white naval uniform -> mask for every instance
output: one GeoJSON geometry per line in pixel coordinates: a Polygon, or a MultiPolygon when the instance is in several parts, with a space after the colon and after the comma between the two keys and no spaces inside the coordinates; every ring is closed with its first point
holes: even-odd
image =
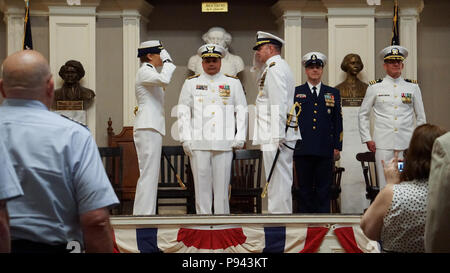
{"type": "MultiPolygon", "coordinates": [[[[289,128],[286,133],[286,118],[294,102],[295,84],[293,74],[286,61],[282,59],[279,54],[270,58],[266,62],[266,67],[262,75],[258,85],[258,95],[256,99],[256,117],[253,144],[260,145],[263,152],[264,167],[267,181],[276,153],[279,141],[283,142],[294,149],[297,140],[301,138],[300,131],[289,128]]],[[[281,144],[279,157],[276,163],[268,188],[268,213],[292,213],[292,196],[291,191],[293,179],[293,151],[281,144]]]]}
{"type": "Polygon", "coordinates": [[[384,160],[386,163],[394,157],[394,151],[399,151],[399,158],[403,158],[403,151],[408,148],[411,137],[415,127],[420,125],[426,123],[426,119],[422,99],[421,92],[418,84],[412,83],[405,80],[401,77],[394,79],[387,75],[382,81],[378,81],[368,87],[359,111],[359,127],[362,144],[372,140],[370,133],[370,114],[372,107],[374,112],[374,125],[373,140],[376,145],[376,151],[375,155],[378,180],[381,190],[386,184],[381,160],[384,160]],[[414,118],[416,118],[416,125],[414,123],[414,118]]]}
{"type": "Polygon", "coordinates": [[[134,127],[134,138],[138,159],[140,175],[137,185],[133,211],[133,215],[152,215],[156,213],[157,187],[159,175],[162,144],[162,138],[165,134],[164,93],[163,87],[169,83],[176,66],[169,62],[165,62],[160,73],[156,70],[154,66],[148,63],[143,63],[139,69],[136,76],[136,99],[138,103],[138,109],[135,120],[134,127]]]}
{"type": "Polygon", "coordinates": [[[214,199],[214,214],[229,214],[228,188],[230,180],[232,158],[232,144],[237,141],[245,141],[247,128],[247,103],[241,83],[238,79],[219,72],[213,76],[203,73],[189,78],[185,81],[180,94],[178,109],[178,119],[180,142],[187,142],[191,143],[192,154],[190,158],[194,180],[195,188],[196,210],[197,214],[211,214],[214,199]]]}

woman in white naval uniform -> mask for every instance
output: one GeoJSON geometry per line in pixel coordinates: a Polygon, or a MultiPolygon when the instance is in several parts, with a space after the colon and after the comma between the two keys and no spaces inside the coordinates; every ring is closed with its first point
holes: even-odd
{"type": "Polygon", "coordinates": [[[240,80],[236,77],[220,73],[221,59],[225,51],[222,46],[214,44],[207,44],[199,48],[198,53],[202,58],[203,72],[188,78],[183,85],[179,99],[178,117],[180,140],[183,144],[184,151],[190,156],[195,188],[196,214],[211,214],[214,203],[214,214],[229,214],[228,188],[230,181],[232,159],[233,155],[232,148],[242,148],[245,142],[247,126],[247,104],[245,96],[240,80]]]}
{"type": "Polygon", "coordinates": [[[362,143],[365,143],[370,151],[375,152],[377,176],[380,189],[386,187],[386,182],[381,161],[388,162],[393,158],[396,152],[399,158],[403,158],[403,151],[408,148],[414,129],[418,126],[426,123],[426,118],[420,89],[416,81],[401,78],[401,73],[404,66],[403,61],[408,55],[406,48],[396,45],[385,47],[380,53],[380,58],[384,59],[384,68],[387,75],[382,79],[375,81],[371,81],[364,98],[359,111],[359,128],[362,143]],[[373,140],[370,134],[370,113],[373,108],[374,114],[374,123],[373,140]]]}
{"type": "Polygon", "coordinates": [[[134,126],[134,138],[138,159],[140,174],[137,184],[133,212],[134,215],[153,215],[156,213],[157,189],[160,167],[160,163],[162,144],[162,138],[165,134],[164,93],[164,86],[169,84],[173,73],[176,67],[172,62],[171,57],[158,40],[150,40],[152,41],[143,42],[138,50],[138,56],[141,60],[141,66],[138,71],[136,77],[136,97],[138,105],[134,126]],[[163,65],[160,74],[155,68],[163,65]]]}
{"type": "Polygon", "coordinates": [[[291,194],[293,179],[293,150],[298,139],[302,139],[298,128],[289,128],[286,132],[287,113],[288,115],[294,102],[295,84],[294,78],[291,70],[286,61],[282,59],[280,55],[282,46],[285,42],[278,37],[266,32],[258,31],[256,44],[252,50],[256,50],[255,57],[257,62],[266,64],[266,65],[258,84],[258,95],[256,99],[256,117],[253,144],[260,145],[263,155],[265,175],[267,180],[278,149],[280,149],[279,156],[275,165],[271,179],[268,188],[268,213],[292,213],[292,192],[291,194]]]}

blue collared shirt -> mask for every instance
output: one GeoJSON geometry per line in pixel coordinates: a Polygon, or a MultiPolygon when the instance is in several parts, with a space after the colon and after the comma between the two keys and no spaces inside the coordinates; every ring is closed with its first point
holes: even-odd
{"type": "Polygon", "coordinates": [[[7,200],[23,195],[23,192],[16,174],[14,169],[12,165],[8,154],[3,142],[0,142],[0,200],[7,200]]]}
{"type": "Polygon", "coordinates": [[[23,239],[50,244],[60,244],[75,240],[82,244],[83,240],[80,222],[80,215],[89,211],[118,204],[118,200],[109,181],[100,158],[97,146],[89,131],[81,125],[48,110],[44,104],[36,100],[6,99],[0,109],[0,137],[7,149],[25,195],[12,200],[8,204],[8,209],[10,216],[11,239],[23,239]]]}

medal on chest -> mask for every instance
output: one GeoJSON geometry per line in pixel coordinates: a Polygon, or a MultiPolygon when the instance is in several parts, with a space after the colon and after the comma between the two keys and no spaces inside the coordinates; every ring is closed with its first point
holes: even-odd
{"type": "Polygon", "coordinates": [[[335,103],[334,95],[331,93],[326,93],[324,94],[325,102],[327,107],[334,107],[335,103]]]}
{"type": "Polygon", "coordinates": [[[412,94],[410,93],[401,93],[401,97],[402,103],[409,104],[412,102],[412,94]]]}

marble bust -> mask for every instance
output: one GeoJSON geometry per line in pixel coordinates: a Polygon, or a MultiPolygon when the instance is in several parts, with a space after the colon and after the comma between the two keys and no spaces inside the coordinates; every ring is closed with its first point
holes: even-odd
{"type": "MultiPolygon", "coordinates": [[[[244,69],[244,63],[242,58],[229,52],[229,47],[232,41],[232,37],[224,28],[220,27],[211,27],[202,37],[203,41],[208,44],[211,43],[220,45],[225,48],[225,53],[223,59],[222,57],[221,72],[223,73],[235,76],[244,69]]],[[[188,68],[196,74],[199,74],[203,72],[201,56],[195,55],[191,56],[188,62],[188,68]]]]}
{"type": "Polygon", "coordinates": [[[79,61],[73,60],[69,60],[60,68],[59,73],[60,77],[65,81],[61,88],[55,90],[54,104],[54,108],[58,110],[57,103],[59,101],[82,101],[83,109],[79,110],[85,110],[89,107],[92,102],[95,95],[94,91],[82,86],[79,81],[84,77],[85,71],[82,65],[79,61]]]}
{"type": "Polygon", "coordinates": [[[335,87],[340,90],[340,94],[343,99],[347,98],[351,98],[362,99],[365,95],[368,85],[360,80],[357,76],[359,72],[363,69],[364,66],[361,59],[359,55],[351,53],[345,56],[341,64],[341,68],[347,75],[345,80],[335,87]]]}

